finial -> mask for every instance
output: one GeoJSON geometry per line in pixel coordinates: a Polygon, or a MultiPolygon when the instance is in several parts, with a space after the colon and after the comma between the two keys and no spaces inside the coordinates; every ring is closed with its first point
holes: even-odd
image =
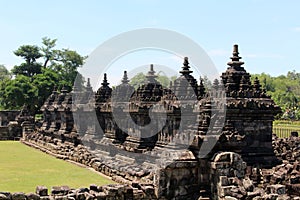
{"type": "Polygon", "coordinates": [[[91,87],[90,80],[90,78],[88,78],[87,81],[87,87],[91,87]]]}
{"type": "Polygon", "coordinates": [[[241,57],[239,57],[238,45],[236,43],[233,47],[233,51],[232,55],[234,56],[231,57],[232,61],[239,61],[240,58],[241,60],[241,57]]]}
{"type": "Polygon", "coordinates": [[[182,73],[183,75],[192,73],[193,71],[188,70],[190,69],[188,58],[189,57],[184,57],[184,63],[183,61],[182,71],[180,71],[181,75],[182,73]]]}
{"type": "Polygon", "coordinates": [[[238,51],[238,45],[236,44],[234,44],[233,49],[233,55],[234,55],[238,56],[239,52],[238,51]]]}
{"type": "Polygon", "coordinates": [[[245,64],[243,63],[245,62],[239,61],[242,57],[239,56],[238,46],[236,43],[233,47],[233,51],[232,55],[234,56],[230,57],[232,61],[228,62],[227,64],[232,67],[236,69],[236,70],[240,69],[241,65],[245,64]]]}
{"type": "Polygon", "coordinates": [[[90,78],[88,78],[87,81],[86,90],[89,91],[93,91],[90,81],[90,78]]]}
{"type": "Polygon", "coordinates": [[[156,75],[155,74],[155,70],[154,72],[153,64],[150,64],[150,72],[149,70],[146,76],[146,82],[149,83],[157,83],[156,79],[154,79],[158,76],[156,75]]]}
{"type": "Polygon", "coordinates": [[[127,71],[124,71],[124,73],[122,81],[123,84],[128,84],[129,82],[127,74],[127,71]]]}
{"type": "Polygon", "coordinates": [[[184,61],[183,65],[186,66],[188,66],[189,62],[188,61],[188,57],[184,57],[184,61]]]}
{"type": "Polygon", "coordinates": [[[148,72],[148,76],[149,74],[154,75],[155,73],[153,64],[150,64],[150,71],[148,72]]]}
{"type": "Polygon", "coordinates": [[[102,84],[102,86],[106,87],[106,86],[110,85],[109,84],[107,80],[107,75],[108,74],[104,73],[104,78],[102,84]]]}

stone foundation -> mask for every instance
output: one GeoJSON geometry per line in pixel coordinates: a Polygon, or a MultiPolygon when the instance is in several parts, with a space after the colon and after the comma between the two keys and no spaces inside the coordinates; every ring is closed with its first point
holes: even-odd
{"type": "MultiPolygon", "coordinates": [[[[150,168],[150,163],[139,166],[133,164],[128,157],[117,156],[111,157],[103,151],[102,154],[95,155],[82,145],[73,146],[74,144],[66,141],[63,143],[59,139],[46,136],[37,133],[33,133],[28,135],[22,142],[35,148],[37,148],[60,159],[69,160],[83,164],[111,177],[115,181],[124,185],[118,185],[124,193],[125,188],[131,188],[135,194],[133,199],[189,199],[193,200],[216,199],[260,199],[264,200],[271,199],[297,199],[300,195],[300,157],[298,154],[300,141],[300,137],[281,138],[273,137],[273,145],[278,158],[289,158],[291,161],[283,160],[283,163],[269,169],[256,167],[247,165],[239,154],[232,152],[221,152],[217,153],[209,160],[189,160],[173,162],[168,165],[164,168],[150,168]]],[[[110,188],[115,186],[106,186],[110,188]]]]}
{"type": "MultiPolygon", "coordinates": [[[[80,144],[76,146],[72,143],[67,141],[62,142],[60,139],[48,137],[35,132],[31,134],[26,135],[25,139],[20,140],[25,144],[35,148],[61,159],[73,161],[87,166],[112,178],[113,181],[128,185],[133,185],[146,193],[149,188],[153,188],[154,196],[150,197],[153,199],[157,198],[162,199],[196,199],[199,195],[199,181],[198,177],[199,169],[199,164],[197,160],[193,159],[194,160],[176,161],[171,163],[165,167],[159,168],[148,160],[138,164],[130,155],[124,155],[118,154],[111,156],[109,150],[102,149],[102,151],[92,151],[92,153],[84,146],[80,144]]],[[[190,158],[191,155],[186,155],[186,158],[190,158]]]]}

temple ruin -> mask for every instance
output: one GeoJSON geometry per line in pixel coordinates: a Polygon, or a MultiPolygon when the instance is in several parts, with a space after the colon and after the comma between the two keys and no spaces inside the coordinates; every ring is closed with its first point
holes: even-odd
{"type": "Polygon", "coordinates": [[[69,93],[63,88],[60,92],[54,90],[41,109],[44,115],[43,124],[34,132],[29,132],[24,135],[24,142],[48,150],[65,158],[86,164],[101,172],[110,176],[117,182],[134,185],[140,185],[140,190],[146,191],[145,187],[153,187],[153,193],[145,199],[194,199],[199,198],[225,199],[227,189],[233,187],[231,181],[235,178],[244,180],[247,168],[265,167],[270,168],[281,162],[275,156],[272,146],[272,124],[275,115],[279,113],[280,109],[262,88],[257,77],[252,84],[250,80],[250,75],[244,68],[238,50],[238,46],[234,45],[227,70],[222,74],[220,80],[216,79],[209,90],[205,87],[201,78],[197,80],[192,74],[188,58],[184,58],[183,65],[179,77],[166,88],[157,81],[154,66],[150,64],[150,69],[146,75],[146,81],[135,90],[130,84],[126,70],[124,73],[121,84],[112,89],[109,85],[108,76],[105,74],[100,88],[94,93],[89,81],[83,91],[74,86],[73,91],[69,93]]]}

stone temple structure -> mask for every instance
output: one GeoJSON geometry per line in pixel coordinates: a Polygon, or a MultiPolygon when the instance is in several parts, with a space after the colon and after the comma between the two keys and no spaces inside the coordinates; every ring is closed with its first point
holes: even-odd
{"type": "Polygon", "coordinates": [[[106,73],[101,86],[95,93],[88,82],[83,92],[74,87],[72,92],[68,93],[63,89],[59,92],[54,90],[41,109],[44,114],[44,120],[40,128],[33,134],[26,137],[31,142],[43,141],[43,148],[50,148],[49,144],[58,145],[57,141],[71,145],[75,148],[83,145],[95,156],[85,163],[108,175],[115,177],[116,181],[126,183],[137,182],[154,186],[155,190],[155,196],[159,199],[194,199],[195,194],[206,195],[214,199],[224,197],[224,188],[218,185],[224,178],[223,173],[225,169],[233,176],[241,178],[247,166],[256,167],[270,167],[278,163],[272,148],[272,124],[275,115],[279,113],[280,109],[266,93],[262,88],[257,77],[252,84],[250,80],[250,75],[244,68],[238,50],[238,46],[234,45],[232,56],[227,69],[221,76],[220,80],[215,80],[210,88],[205,88],[202,78],[198,81],[193,77],[188,58],[184,58],[183,65],[179,77],[166,88],[157,81],[153,64],[146,76],[146,81],[136,89],[132,87],[125,70],[121,84],[111,89],[106,73]]]}

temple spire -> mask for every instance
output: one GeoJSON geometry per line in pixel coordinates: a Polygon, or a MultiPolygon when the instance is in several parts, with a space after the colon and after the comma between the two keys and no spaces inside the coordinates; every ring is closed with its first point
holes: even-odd
{"type": "Polygon", "coordinates": [[[156,83],[157,82],[155,78],[158,76],[156,75],[155,74],[155,70],[154,72],[153,64],[151,64],[150,67],[150,72],[149,70],[146,76],[146,82],[149,83],[156,83]]]}
{"type": "Polygon", "coordinates": [[[184,63],[183,61],[182,71],[180,71],[181,75],[182,73],[183,75],[192,73],[194,71],[190,71],[190,65],[189,67],[188,57],[184,57],[184,63]]]}
{"type": "Polygon", "coordinates": [[[107,75],[108,74],[104,73],[104,77],[103,81],[101,85],[104,87],[107,87],[109,84],[107,80],[107,75]]]}
{"type": "Polygon", "coordinates": [[[257,76],[254,81],[254,85],[253,85],[256,91],[261,91],[261,85],[257,76]]]}
{"type": "Polygon", "coordinates": [[[230,66],[237,70],[245,63],[239,60],[243,57],[240,57],[239,55],[238,46],[236,43],[233,47],[233,54],[232,52],[233,56],[229,58],[232,60],[231,61],[227,63],[230,66]]]}
{"type": "Polygon", "coordinates": [[[124,71],[124,73],[122,81],[123,84],[128,84],[129,82],[127,74],[127,71],[124,71]]]}
{"type": "Polygon", "coordinates": [[[90,78],[88,78],[87,81],[86,90],[89,91],[93,91],[90,81],[90,78]]]}
{"type": "Polygon", "coordinates": [[[87,86],[85,87],[91,87],[90,80],[90,78],[88,78],[87,81],[87,86]]]}

